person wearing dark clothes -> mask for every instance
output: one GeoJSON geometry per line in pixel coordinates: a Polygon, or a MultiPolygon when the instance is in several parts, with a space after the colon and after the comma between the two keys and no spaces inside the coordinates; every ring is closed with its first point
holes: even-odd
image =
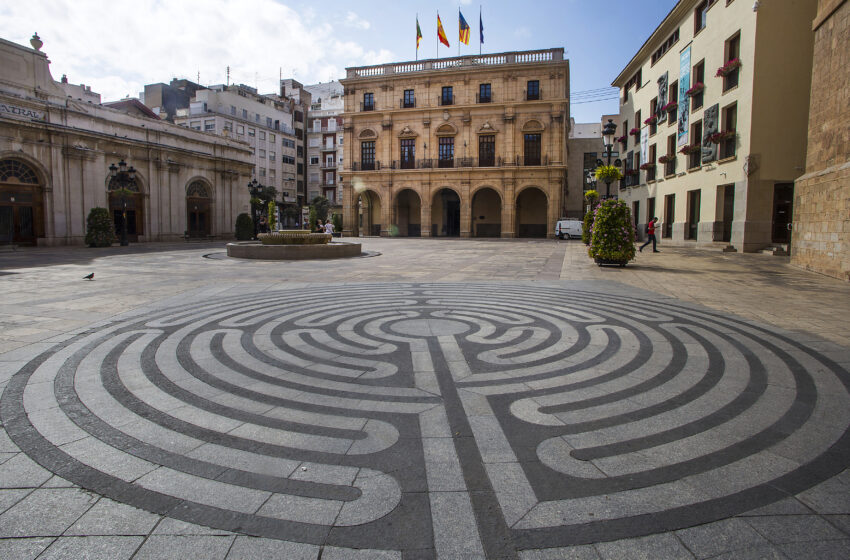
{"type": "Polygon", "coordinates": [[[646,232],[648,235],[647,241],[642,245],[640,246],[639,251],[642,252],[643,248],[647,246],[651,241],[653,248],[653,252],[659,252],[656,247],[656,240],[655,231],[657,226],[658,218],[654,217],[646,226],[646,232]]]}

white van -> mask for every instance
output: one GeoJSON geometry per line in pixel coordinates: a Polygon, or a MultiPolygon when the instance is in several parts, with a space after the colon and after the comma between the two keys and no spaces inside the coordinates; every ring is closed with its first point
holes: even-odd
{"type": "Polygon", "coordinates": [[[562,219],[557,222],[555,228],[555,236],[560,239],[581,238],[582,234],[583,224],[581,220],[573,218],[574,219],[562,219]]]}

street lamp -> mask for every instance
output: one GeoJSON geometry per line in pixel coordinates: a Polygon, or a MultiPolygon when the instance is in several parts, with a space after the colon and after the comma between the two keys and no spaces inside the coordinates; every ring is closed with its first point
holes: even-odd
{"type": "Polygon", "coordinates": [[[127,202],[126,197],[130,187],[135,186],[135,178],[136,170],[131,165],[128,169],[127,163],[122,158],[116,167],[114,163],[109,166],[111,180],[110,185],[117,185],[117,191],[120,197],[122,210],[122,221],[120,246],[128,246],[127,233],[127,202]]]}
{"type": "Polygon", "coordinates": [[[253,240],[258,240],[258,230],[256,206],[254,199],[259,197],[264,188],[255,178],[247,184],[251,198],[251,210],[253,226],[253,240]]]}
{"type": "MultiPolygon", "coordinates": [[[[612,152],[617,126],[612,119],[608,119],[608,122],[603,125],[602,134],[605,151],[604,152],[607,156],[607,165],[610,166],[611,162],[612,152]]],[[[610,185],[612,181],[609,177],[604,180],[606,184],[606,192],[605,199],[610,198],[610,185]]],[[[615,166],[620,167],[621,163],[622,163],[620,159],[615,159],[615,166]]],[[[597,164],[601,165],[602,161],[598,159],[597,164]]]]}

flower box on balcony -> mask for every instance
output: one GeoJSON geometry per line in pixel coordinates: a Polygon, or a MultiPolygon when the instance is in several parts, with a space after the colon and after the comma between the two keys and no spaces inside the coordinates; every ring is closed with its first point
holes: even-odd
{"type": "Polygon", "coordinates": [[[686,95],[690,97],[698,94],[702,92],[705,88],[705,84],[702,82],[696,82],[692,87],[685,92],[686,95]]]}
{"type": "Polygon", "coordinates": [[[725,64],[717,69],[715,76],[718,77],[724,77],[726,76],[735,70],[741,67],[742,63],[739,58],[733,58],[725,64]]]}
{"type": "Polygon", "coordinates": [[[690,144],[686,145],[678,151],[683,154],[688,155],[699,152],[702,147],[700,143],[690,144]]]}
{"type": "Polygon", "coordinates": [[[649,162],[641,165],[639,169],[644,170],[646,171],[654,169],[656,167],[656,163],[649,162]]]}
{"type": "Polygon", "coordinates": [[[625,172],[625,176],[634,176],[638,175],[639,171],[635,169],[627,169],[625,172]]]}
{"type": "Polygon", "coordinates": [[[629,132],[630,135],[634,136],[638,136],[640,133],[640,129],[638,128],[632,128],[629,132]]]}
{"type": "Polygon", "coordinates": [[[618,137],[616,140],[621,143],[624,144],[628,143],[627,142],[627,136],[625,135],[618,137]]]}
{"type": "Polygon", "coordinates": [[[668,103],[661,107],[661,111],[664,112],[670,113],[675,111],[678,107],[678,103],[674,101],[672,101],[668,103]]]}
{"type": "Polygon", "coordinates": [[[658,119],[657,115],[653,115],[648,118],[644,120],[644,124],[648,125],[652,125],[657,123],[658,119]]]}
{"type": "Polygon", "coordinates": [[[709,139],[712,143],[717,144],[729,139],[733,138],[737,133],[733,130],[727,131],[722,131],[714,133],[709,135],[709,139]]]}
{"type": "Polygon", "coordinates": [[[674,161],[676,157],[675,154],[666,154],[664,155],[663,155],[658,158],[658,162],[662,164],[666,164],[670,162],[670,161],[674,161]]]}

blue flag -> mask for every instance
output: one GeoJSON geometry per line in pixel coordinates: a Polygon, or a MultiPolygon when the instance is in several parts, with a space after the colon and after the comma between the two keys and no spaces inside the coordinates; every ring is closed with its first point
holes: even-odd
{"type": "Polygon", "coordinates": [[[480,43],[482,44],[484,43],[483,34],[483,20],[480,12],[479,22],[480,20],[480,43]]]}

